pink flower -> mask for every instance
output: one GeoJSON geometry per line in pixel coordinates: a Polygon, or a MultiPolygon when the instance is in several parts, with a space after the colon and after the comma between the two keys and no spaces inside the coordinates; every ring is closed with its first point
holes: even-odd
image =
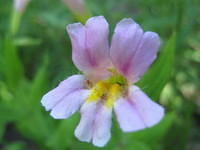
{"type": "Polygon", "coordinates": [[[72,43],[73,54],[72,58],[75,65],[85,75],[74,75],[61,82],[56,88],[46,94],[42,99],[42,104],[46,109],[47,111],[51,110],[51,116],[56,119],[64,119],[69,117],[80,109],[81,115],[81,119],[79,124],[75,130],[75,135],[80,141],[91,142],[96,146],[102,147],[108,142],[111,136],[111,125],[112,111],[114,110],[118,122],[121,129],[125,132],[137,131],[157,124],[164,117],[164,111],[163,107],[155,103],[136,86],[132,84],[138,81],[155,59],[160,45],[159,36],[153,32],[144,32],[138,24],[131,19],[122,19],[117,25],[112,40],[110,48],[109,47],[108,37],[109,31],[108,24],[104,17],[100,16],[96,17],[92,17],[87,21],[85,26],[79,23],[71,24],[66,27],[72,43]]]}

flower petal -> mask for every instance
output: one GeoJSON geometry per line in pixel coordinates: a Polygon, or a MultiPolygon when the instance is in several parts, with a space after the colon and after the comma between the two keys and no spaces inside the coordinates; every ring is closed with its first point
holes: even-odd
{"type": "Polygon", "coordinates": [[[81,105],[88,96],[89,94],[89,90],[78,90],[74,92],[73,92],[65,97],[64,97],[62,101],[58,102],[59,103],[54,106],[56,107],[53,107],[51,112],[51,116],[56,119],[62,119],[67,118],[71,116],[73,114],[79,109],[81,105]]]}
{"type": "Polygon", "coordinates": [[[80,23],[75,23],[67,26],[67,30],[71,40],[72,44],[72,50],[73,48],[72,54],[72,58],[74,63],[79,70],[83,71],[87,71],[91,69],[92,68],[92,64],[90,62],[89,56],[87,51],[85,42],[86,40],[86,30],[84,26],[80,23]]]}
{"type": "Polygon", "coordinates": [[[138,24],[133,21],[132,19],[126,19],[128,18],[121,20],[117,25],[114,32],[113,39],[112,37],[111,49],[110,54],[111,52],[111,57],[112,61],[115,66],[120,72],[121,73],[125,75],[126,73],[126,67],[127,63],[131,60],[135,53],[137,49],[139,43],[143,35],[143,31],[138,24]]]}
{"type": "Polygon", "coordinates": [[[86,35],[87,39],[86,41],[88,50],[90,51],[91,55],[98,65],[103,67],[109,63],[109,45],[108,41],[109,27],[107,22],[103,16],[99,16],[97,17],[93,17],[89,19],[88,20],[86,23],[86,35]]]}
{"type": "Polygon", "coordinates": [[[101,104],[100,103],[99,109],[96,115],[95,120],[95,124],[93,136],[93,144],[96,146],[101,147],[105,146],[105,145],[109,140],[111,136],[111,131],[110,133],[112,121],[112,109],[105,106],[101,104]]]}
{"type": "Polygon", "coordinates": [[[144,73],[152,63],[156,57],[157,52],[160,45],[160,41],[159,38],[157,34],[153,32],[146,32],[144,33],[140,26],[131,19],[124,19],[118,23],[115,30],[112,41],[111,46],[111,55],[112,61],[116,68],[118,68],[118,71],[128,78],[130,82],[134,82],[138,81],[139,77],[143,75],[144,73]]]}
{"type": "Polygon", "coordinates": [[[114,110],[118,121],[121,129],[125,132],[128,132],[140,130],[145,128],[146,127],[141,119],[138,114],[137,110],[133,108],[129,100],[127,99],[120,99],[116,101],[114,105],[114,110]]]}
{"type": "Polygon", "coordinates": [[[110,131],[111,127],[112,109],[109,108],[105,106],[100,102],[87,102],[82,106],[81,111],[81,118],[80,122],[75,131],[75,135],[80,141],[89,142],[92,140],[93,144],[96,146],[101,147],[105,145],[109,140],[111,136],[111,135],[110,131]]]}
{"type": "Polygon", "coordinates": [[[56,88],[50,91],[46,94],[43,97],[41,101],[42,105],[44,106],[47,111],[51,109],[60,101],[66,96],[72,92],[76,90],[82,89],[84,85],[84,76],[82,75],[73,75],[60,83],[56,88]]]}
{"type": "Polygon", "coordinates": [[[92,102],[88,103],[86,102],[81,108],[81,119],[78,125],[75,130],[75,136],[81,141],[86,142],[90,142],[92,138],[93,132],[94,119],[96,112],[97,105],[96,102],[92,102]]]}
{"type": "Polygon", "coordinates": [[[145,128],[150,127],[158,123],[163,118],[164,114],[164,108],[158,104],[154,102],[141,91],[138,87],[134,86],[133,85],[130,89],[130,94],[128,98],[129,99],[122,99],[122,98],[115,102],[114,107],[115,112],[119,123],[121,128],[124,132],[128,132],[140,130],[145,128]]]}
{"type": "Polygon", "coordinates": [[[67,26],[67,30],[71,39],[73,52],[73,61],[79,70],[80,70],[88,74],[94,73],[94,72],[99,70],[100,69],[105,69],[105,66],[109,64],[109,52],[108,35],[109,31],[108,26],[108,24],[104,17],[100,16],[96,17],[92,17],[87,21],[85,26],[79,23],[71,24],[67,26]]]}
{"type": "Polygon", "coordinates": [[[151,100],[148,96],[137,87],[136,86],[132,86],[131,89],[131,100],[133,104],[139,113],[144,122],[147,127],[150,127],[160,122],[164,115],[164,108],[160,105],[151,100]]]}

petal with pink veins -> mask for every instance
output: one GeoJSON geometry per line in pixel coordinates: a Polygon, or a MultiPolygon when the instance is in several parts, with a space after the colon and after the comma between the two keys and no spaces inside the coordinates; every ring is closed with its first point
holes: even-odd
{"type": "Polygon", "coordinates": [[[139,115],[138,114],[137,110],[136,110],[128,99],[124,99],[122,98],[118,100],[117,100],[114,105],[114,110],[121,129],[125,132],[130,132],[140,130],[146,128],[145,124],[144,123],[141,119],[139,115]]]}
{"type": "Polygon", "coordinates": [[[164,108],[160,105],[151,100],[144,92],[137,87],[136,86],[132,86],[130,89],[130,97],[133,105],[135,105],[135,107],[140,115],[144,122],[147,127],[150,127],[160,122],[160,121],[164,116],[164,108]]]}
{"type": "Polygon", "coordinates": [[[91,18],[87,21],[85,26],[79,23],[71,24],[67,26],[67,30],[69,34],[72,44],[72,58],[74,63],[77,67],[80,70],[87,74],[93,74],[97,75],[98,74],[94,72],[102,73],[102,71],[106,71],[106,67],[110,64],[109,55],[109,50],[108,35],[109,31],[108,24],[104,17],[103,16],[99,16],[97,17],[93,17],[91,18]]]}
{"type": "Polygon", "coordinates": [[[85,79],[83,75],[73,75],[68,78],[60,83],[56,88],[50,91],[46,94],[43,97],[41,101],[42,105],[44,106],[47,111],[51,110],[53,107],[69,94],[77,90],[83,89],[84,85],[84,81],[85,79]]]}
{"type": "Polygon", "coordinates": [[[129,91],[130,93],[128,98],[126,99],[119,99],[114,105],[114,110],[116,114],[117,118],[118,121],[121,128],[124,132],[130,132],[140,130],[145,128],[150,127],[160,122],[164,115],[164,108],[158,104],[154,102],[141,91],[138,87],[134,86],[132,86],[129,91]]]}
{"type": "Polygon", "coordinates": [[[149,32],[149,31],[144,33],[142,40],[139,45],[138,49],[135,54],[135,55],[131,61],[129,67],[130,67],[127,72],[128,79],[134,82],[138,81],[139,79],[146,71],[156,58],[157,57],[157,53],[159,49],[160,45],[160,40],[158,34],[154,32],[149,32]]]}
{"type": "Polygon", "coordinates": [[[126,76],[126,72],[127,68],[126,69],[127,64],[132,58],[134,55],[141,40],[143,35],[143,31],[140,26],[131,19],[123,19],[117,24],[114,32],[112,40],[110,53],[112,61],[114,65],[119,71],[121,73],[126,76]]]}
{"type": "Polygon", "coordinates": [[[123,19],[116,26],[111,45],[111,58],[114,65],[118,70],[121,73],[128,78],[129,81],[133,83],[139,80],[140,76],[142,76],[144,73],[152,63],[155,60],[158,49],[160,45],[160,41],[158,36],[156,33],[152,32],[146,32],[144,33],[141,27],[131,19],[123,19]]]}

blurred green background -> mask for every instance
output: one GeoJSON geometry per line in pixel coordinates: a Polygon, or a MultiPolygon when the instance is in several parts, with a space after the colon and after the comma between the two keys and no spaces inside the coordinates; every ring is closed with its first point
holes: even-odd
{"type": "Polygon", "coordinates": [[[86,13],[80,13],[74,10],[61,0],[33,0],[28,3],[26,9],[22,12],[17,11],[13,6],[13,0],[1,0],[0,3],[0,150],[97,150],[95,149],[115,150],[200,150],[200,41],[200,0],[135,0],[86,0],[85,5],[87,8],[86,13]],[[142,131],[130,133],[123,133],[120,129],[114,117],[113,119],[112,138],[105,148],[99,148],[95,147],[90,144],[81,142],[76,139],[73,134],[75,128],[79,121],[79,113],[66,120],[53,120],[40,104],[41,98],[45,92],[53,88],[62,80],[69,76],[78,72],[71,60],[71,46],[70,41],[65,29],[66,25],[72,23],[79,21],[84,22],[87,17],[96,15],[104,15],[110,24],[110,35],[112,35],[115,26],[117,22],[126,17],[130,17],[137,21],[146,30],[156,31],[160,36],[162,40],[161,50],[158,58],[138,84],[150,97],[163,105],[166,109],[166,116],[159,124],[153,127],[142,131]]]}

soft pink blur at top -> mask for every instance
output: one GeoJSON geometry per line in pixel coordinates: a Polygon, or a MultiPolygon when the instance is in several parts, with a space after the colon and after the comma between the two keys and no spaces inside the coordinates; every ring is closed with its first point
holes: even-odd
{"type": "Polygon", "coordinates": [[[27,5],[30,0],[14,0],[14,8],[16,11],[23,12],[25,9],[27,5]]]}
{"type": "Polygon", "coordinates": [[[83,14],[87,13],[87,10],[85,5],[84,0],[63,0],[66,5],[67,3],[67,5],[71,11],[77,14],[83,14]]]}

